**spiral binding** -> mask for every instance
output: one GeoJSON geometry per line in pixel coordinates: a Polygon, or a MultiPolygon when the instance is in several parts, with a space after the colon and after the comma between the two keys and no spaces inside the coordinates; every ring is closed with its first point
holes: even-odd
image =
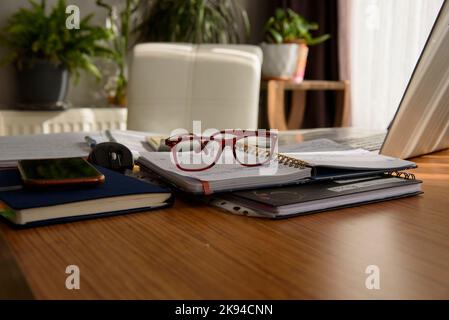
{"type": "Polygon", "coordinates": [[[388,175],[390,175],[389,176],[401,178],[409,180],[416,180],[415,174],[403,171],[388,171],[383,174],[388,175]]]}
{"type": "MultiPolygon", "coordinates": [[[[287,166],[296,168],[303,169],[307,167],[312,167],[308,162],[294,158],[281,154],[276,153],[271,156],[280,163],[287,166]]],[[[271,153],[266,149],[246,144],[241,145],[237,145],[240,149],[249,154],[252,154],[257,156],[261,155],[269,157],[271,153]]],[[[383,174],[391,176],[401,178],[409,180],[416,180],[415,174],[403,171],[391,170],[393,171],[387,171],[383,174]]]]}
{"type": "Polygon", "coordinates": [[[255,155],[256,156],[262,155],[267,157],[271,156],[275,160],[284,165],[300,169],[303,169],[307,167],[311,167],[311,165],[305,161],[294,158],[281,154],[276,153],[271,155],[270,151],[269,151],[265,149],[254,146],[251,146],[247,144],[243,144],[242,148],[244,152],[255,155]]]}

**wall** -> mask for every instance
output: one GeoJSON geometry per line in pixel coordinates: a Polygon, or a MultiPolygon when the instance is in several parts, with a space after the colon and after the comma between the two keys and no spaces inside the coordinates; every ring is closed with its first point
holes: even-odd
{"type": "MultiPolygon", "coordinates": [[[[71,82],[68,98],[74,106],[84,107],[105,105],[105,98],[102,88],[104,83],[98,83],[92,76],[83,74],[78,85],[74,86],[71,82]]],[[[263,26],[267,18],[268,1],[252,0],[238,0],[241,4],[248,12],[252,29],[252,33],[250,39],[250,43],[256,44],[261,42],[263,26]]],[[[14,85],[14,69],[10,66],[0,67],[0,108],[12,108],[14,101],[15,90],[14,85]]],[[[79,6],[82,16],[94,12],[95,16],[94,22],[100,24],[104,22],[106,11],[100,8],[95,5],[95,0],[66,0],[67,4],[74,4],[79,6]]],[[[28,0],[2,0],[0,3],[0,28],[4,26],[9,16],[15,12],[19,8],[27,5],[28,0]]],[[[58,0],[47,0],[47,6],[50,7],[58,0]]],[[[5,52],[4,48],[0,47],[0,58],[5,52]]],[[[119,2],[121,0],[108,0],[109,3],[119,2]]]]}

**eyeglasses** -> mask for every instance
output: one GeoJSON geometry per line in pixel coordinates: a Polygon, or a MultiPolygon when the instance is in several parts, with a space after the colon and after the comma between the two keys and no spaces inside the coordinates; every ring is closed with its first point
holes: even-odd
{"type": "Polygon", "coordinates": [[[212,167],[220,161],[226,164],[234,164],[236,159],[238,164],[249,167],[260,166],[265,164],[271,160],[271,156],[274,152],[278,137],[276,133],[264,130],[253,131],[245,130],[228,130],[217,132],[209,136],[199,136],[192,133],[173,136],[165,140],[165,144],[171,148],[172,155],[172,159],[177,167],[181,170],[186,171],[199,171],[206,170],[212,167]],[[222,153],[226,147],[231,147],[233,157],[226,157],[227,153],[222,153]],[[249,146],[262,151],[250,152],[247,150],[249,146]]]}

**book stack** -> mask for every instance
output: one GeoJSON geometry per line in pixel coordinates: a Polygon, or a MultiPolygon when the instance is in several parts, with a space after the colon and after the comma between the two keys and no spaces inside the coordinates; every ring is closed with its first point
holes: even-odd
{"type": "MultiPolygon", "coordinates": [[[[67,134],[0,138],[0,143],[7,152],[0,157],[0,195],[0,216],[16,226],[32,226],[149,210],[168,206],[173,203],[172,190],[162,186],[168,186],[186,195],[196,197],[214,206],[235,214],[276,219],[416,195],[421,193],[421,181],[415,179],[414,175],[403,171],[417,167],[413,162],[390,157],[360,149],[353,149],[326,139],[310,141],[299,144],[280,147],[282,153],[269,155],[271,159],[269,166],[275,164],[276,170],[267,175],[262,173],[264,166],[245,166],[234,162],[220,161],[206,170],[196,171],[181,170],[173,161],[171,152],[155,152],[164,149],[151,147],[146,133],[127,131],[114,133],[118,141],[124,144],[138,155],[137,163],[141,166],[141,177],[146,177],[144,181],[99,167],[107,181],[99,187],[64,190],[31,190],[23,188],[19,172],[15,167],[17,159],[31,159],[49,157],[59,158],[64,157],[85,156],[89,153],[81,134],[67,134]],[[49,144],[54,148],[45,148],[43,144],[49,144]]],[[[249,155],[255,152],[253,147],[248,145],[238,151],[249,155]]],[[[235,156],[232,151],[225,148],[221,157],[235,156]]],[[[102,142],[102,134],[96,134],[95,139],[102,142]]],[[[156,142],[160,145],[164,139],[157,137],[156,142]]]]}
{"type": "Polygon", "coordinates": [[[237,164],[218,163],[204,171],[184,171],[174,164],[169,152],[143,152],[138,161],[143,171],[151,172],[182,192],[199,196],[210,204],[236,214],[277,219],[327,210],[417,195],[421,193],[421,181],[415,179],[414,175],[403,171],[417,167],[413,162],[381,155],[361,149],[350,149],[324,139],[305,143],[295,151],[273,155],[273,159],[278,162],[275,174],[260,175],[260,167],[248,167],[237,164]],[[326,146],[325,152],[321,146],[326,146]]]}
{"type": "Polygon", "coordinates": [[[18,169],[0,170],[0,216],[7,220],[10,224],[20,227],[28,227],[81,220],[86,219],[138,212],[148,211],[153,209],[167,207],[173,202],[172,194],[169,190],[101,167],[96,167],[105,177],[105,182],[98,186],[87,188],[83,186],[65,189],[44,189],[36,190],[22,187],[21,177],[18,169]]]}

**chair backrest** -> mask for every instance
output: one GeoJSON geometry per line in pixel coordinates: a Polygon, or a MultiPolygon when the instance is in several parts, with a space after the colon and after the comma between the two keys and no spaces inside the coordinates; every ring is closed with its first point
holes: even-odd
{"type": "Polygon", "coordinates": [[[201,120],[202,131],[209,128],[222,129],[240,128],[245,129],[256,129],[257,125],[262,53],[259,47],[246,45],[199,45],[172,43],[150,43],[137,45],[134,50],[130,79],[128,122],[128,129],[135,130],[157,132],[168,134],[173,130],[179,128],[191,130],[193,121],[201,120]]]}

